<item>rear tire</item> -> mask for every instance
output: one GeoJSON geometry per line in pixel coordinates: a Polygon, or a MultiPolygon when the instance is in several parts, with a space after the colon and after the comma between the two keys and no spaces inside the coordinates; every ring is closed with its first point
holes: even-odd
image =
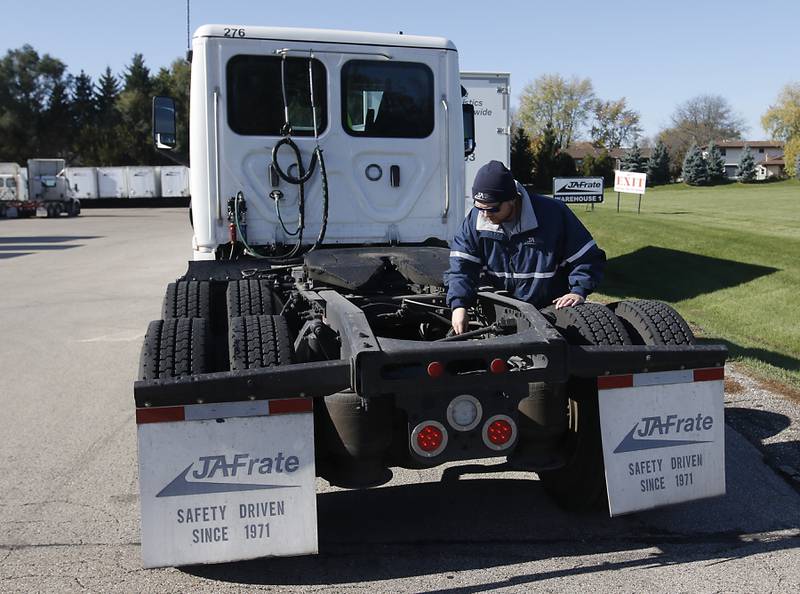
{"type": "Polygon", "coordinates": [[[248,316],[231,317],[229,326],[230,370],[238,370],[269,367],[292,364],[293,360],[293,347],[287,323],[283,317],[270,315],[248,316]]]}
{"type": "Polygon", "coordinates": [[[242,316],[275,315],[280,313],[279,305],[268,281],[260,279],[245,279],[228,282],[227,297],[228,317],[232,318],[242,316]]]}
{"type": "Polygon", "coordinates": [[[198,318],[191,319],[184,318],[153,321],[149,324],[140,356],[139,380],[149,380],[187,376],[208,372],[208,366],[206,350],[207,342],[207,326],[205,320],[198,318]]]}
{"type": "Polygon", "coordinates": [[[162,318],[166,319],[181,318],[203,318],[210,321],[211,313],[211,292],[210,281],[179,281],[168,284],[162,308],[162,318]]]}
{"type": "MultiPolygon", "coordinates": [[[[568,459],[567,464],[560,469],[538,472],[539,477],[545,489],[561,507],[575,512],[600,507],[606,502],[606,489],[601,437],[597,385],[595,379],[570,377],[566,386],[568,397],[568,428],[564,438],[563,447],[568,459]]],[[[577,306],[558,309],[549,307],[541,311],[572,345],[593,345],[612,346],[633,344],[624,326],[609,309],[602,305],[593,303],[585,303],[577,306]]]]}
{"type": "Polygon", "coordinates": [[[653,300],[625,300],[608,306],[625,325],[636,344],[651,345],[691,345],[696,343],[695,338],[689,326],[676,310],[665,303],[653,300]]]}

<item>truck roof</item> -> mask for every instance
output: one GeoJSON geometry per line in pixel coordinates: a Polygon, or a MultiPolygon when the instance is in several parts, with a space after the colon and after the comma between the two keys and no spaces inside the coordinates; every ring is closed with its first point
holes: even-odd
{"type": "Polygon", "coordinates": [[[232,37],[231,31],[245,30],[245,37],[236,34],[235,39],[254,39],[296,41],[302,41],[318,43],[330,43],[364,45],[406,47],[427,48],[457,51],[452,41],[441,37],[349,31],[341,30],[301,28],[247,26],[237,25],[224,25],[210,24],[199,27],[194,34],[194,38],[207,37],[232,37]]]}

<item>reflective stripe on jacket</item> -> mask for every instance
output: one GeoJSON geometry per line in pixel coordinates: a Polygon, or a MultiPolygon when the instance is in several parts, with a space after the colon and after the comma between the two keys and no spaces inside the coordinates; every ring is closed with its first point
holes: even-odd
{"type": "Polygon", "coordinates": [[[450,267],[444,279],[448,287],[447,302],[450,307],[467,307],[474,304],[480,277],[483,271],[489,284],[508,291],[514,298],[528,302],[540,308],[550,304],[554,299],[571,292],[585,297],[595,289],[602,279],[606,256],[574,213],[563,202],[539,195],[530,195],[517,183],[521,197],[521,214],[512,228],[494,225],[473,207],[463,222],[451,245],[450,267]]]}

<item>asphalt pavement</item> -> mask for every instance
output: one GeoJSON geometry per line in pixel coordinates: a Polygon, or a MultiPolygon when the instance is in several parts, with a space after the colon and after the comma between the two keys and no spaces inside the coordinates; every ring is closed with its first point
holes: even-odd
{"type": "MultiPolygon", "coordinates": [[[[132,388],[146,323],[159,317],[165,285],[183,272],[190,253],[191,232],[184,209],[87,210],[77,219],[0,220],[0,592],[160,592],[164,591],[383,592],[787,592],[800,590],[800,494],[775,465],[765,464],[764,449],[742,435],[750,418],[763,418],[768,399],[735,399],[735,423],[726,430],[727,496],[613,519],[601,513],[567,514],[546,497],[533,473],[472,473],[454,481],[441,481],[442,469],[400,472],[383,488],[346,492],[318,480],[320,555],[311,557],[263,559],[237,563],[153,570],[143,570],[140,557],[136,440],[132,388]]],[[[782,409],[783,425],[797,431],[798,419],[782,409]]],[[[781,465],[799,465],[786,454],[798,451],[784,446],[781,465]]]]}

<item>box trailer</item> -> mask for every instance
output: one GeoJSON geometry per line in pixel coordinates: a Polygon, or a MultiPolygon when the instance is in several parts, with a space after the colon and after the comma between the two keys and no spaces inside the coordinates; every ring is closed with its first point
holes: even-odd
{"type": "Polygon", "coordinates": [[[473,181],[478,169],[491,160],[497,160],[510,168],[510,73],[502,72],[476,72],[469,71],[460,73],[461,84],[466,92],[462,102],[473,105],[476,143],[474,152],[465,160],[465,188],[468,205],[464,211],[468,213],[472,203],[470,196],[473,181]]]}
{"type": "Polygon", "coordinates": [[[98,198],[97,171],[95,167],[67,167],[65,173],[68,183],[68,192],[69,196],[79,199],[94,199],[98,198]]]}
{"type": "Polygon", "coordinates": [[[182,197],[187,197],[190,195],[189,180],[189,168],[182,166],[162,166],[160,171],[161,189],[161,196],[165,198],[182,197]]]}
{"type": "Polygon", "coordinates": [[[128,198],[129,194],[128,189],[126,172],[126,168],[122,167],[97,167],[98,198],[128,198]]]}
{"type": "Polygon", "coordinates": [[[160,176],[158,175],[157,168],[148,166],[130,166],[125,169],[127,184],[129,198],[153,198],[160,196],[160,176]]]}

